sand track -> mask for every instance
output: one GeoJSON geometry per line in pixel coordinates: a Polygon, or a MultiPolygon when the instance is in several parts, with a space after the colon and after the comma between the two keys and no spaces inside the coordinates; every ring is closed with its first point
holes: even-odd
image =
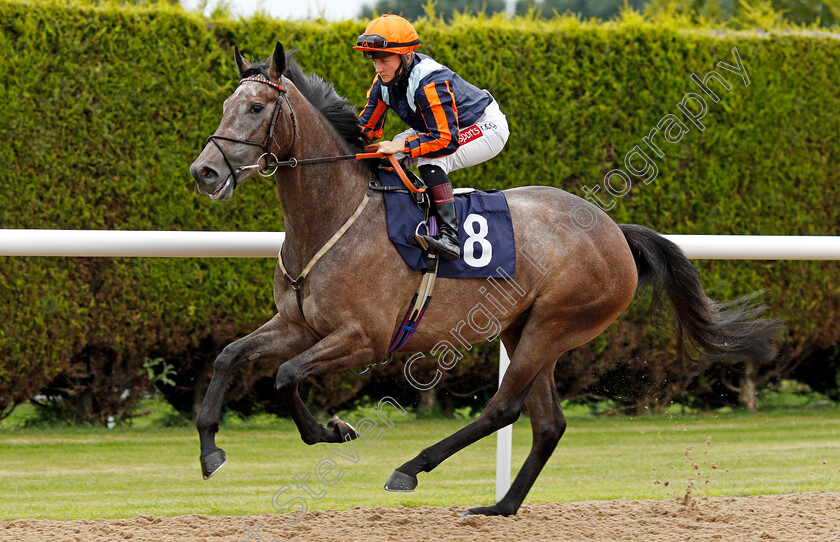
{"type": "Polygon", "coordinates": [[[26,519],[0,523],[0,541],[29,542],[105,541],[176,542],[265,540],[336,541],[497,541],[526,540],[606,542],[631,541],[713,541],[740,542],[755,541],[840,542],[840,493],[802,493],[797,494],[733,498],[702,498],[656,501],[595,501],[572,503],[527,503],[515,517],[460,517],[466,507],[362,508],[346,511],[311,511],[295,525],[289,525],[284,516],[270,514],[243,517],[223,516],[136,517],[132,519],[60,521],[26,519]],[[250,534],[246,526],[259,527],[259,534],[250,534]]]}

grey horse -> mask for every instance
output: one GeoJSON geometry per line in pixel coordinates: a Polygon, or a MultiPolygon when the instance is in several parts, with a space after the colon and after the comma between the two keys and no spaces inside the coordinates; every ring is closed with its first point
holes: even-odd
{"type": "MultiPolygon", "coordinates": [[[[369,183],[375,178],[370,165],[360,161],[327,161],[305,164],[304,159],[347,155],[361,150],[362,142],[356,110],[319,77],[304,74],[278,43],[272,58],[260,63],[248,63],[236,49],[235,60],[242,83],[225,102],[220,126],[190,168],[199,192],[217,200],[231,198],[237,185],[274,161],[298,167],[279,167],[274,175],[284,218],[286,236],[273,284],[277,314],[254,332],[228,345],[215,360],[213,375],[196,422],[201,444],[201,464],[205,479],[215,474],[227,458],[215,443],[225,390],[235,366],[259,359],[277,362],[276,388],[286,402],[304,443],[340,443],[358,436],[354,428],[335,417],[325,427],[312,416],[299,396],[298,385],[306,378],[369,365],[382,359],[400,326],[406,306],[421,282],[421,273],[408,268],[388,239],[382,195],[368,193],[369,183]],[[334,236],[354,213],[358,217],[336,242],[334,236]],[[334,244],[325,252],[317,253],[333,238],[334,244]]],[[[685,340],[704,355],[769,360],[776,355],[771,341],[781,326],[777,320],[760,318],[764,308],[745,298],[721,305],[707,298],[695,268],[678,247],[650,229],[635,225],[617,225],[601,209],[574,195],[553,187],[531,186],[505,190],[517,247],[528,247],[530,257],[518,258],[512,280],[498,281],[499,334],[512,360],[498,390],[476,421],[427,448],[395,470],[385,489],[411,492],[417,485],[417,473],[428,472],[463,448],[515,421],[526,406],[534,436],[531,451],[506,495],[496,504],[470,509],[469,514],[514,515],[564,433],[566,423],[555,388],[554,369],[560,355],[595,338],[624,312],[640,287],[646,284],[667,296],[675,312],[680,349],[685,340]]],[[[471,308],[488,303],[485,279],[438,279],[434,296],[420,327],[405,347],[408,352],[433,352],[457,356],[456,349],[487,340],[487,331],[464,325],[471,308]]]]}

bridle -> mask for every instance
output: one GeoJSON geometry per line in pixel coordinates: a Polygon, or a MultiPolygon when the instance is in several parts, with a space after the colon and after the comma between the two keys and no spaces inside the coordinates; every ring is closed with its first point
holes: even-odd
{"type": "Polygon", "coordinates": [[[416,194],[423,193],[425,189],[415,187],[398,164],[393,155],[385,155],[371,150],[374,145],[365,148],[367,152],[333,156],[306,158],[300,158],[290,157],[286,160],[280,160],[271,150],[274,140],[277,122],[280,116],[282,104],[284,97],[289,108],[290,117],[295,138],[300,139],[297,129],[296,118],[286,91],[280,83],[275,82],[260,74],[240,79],[240,84],[247,82],[258,82],[270,86],[279,92],[273,111],[268,133],[263,143],[224,136],[214,135],[209,136],[205,142],[205,146],[211,141],[220,152],[233,177],[234,189],[239,185],[239,174],[246,170],[259,169],[258,173],[264,177],[269,177],[275,174],[278,167],[289,167],[294,168],[299,165],[312,164],[348,160],[387,159],[401,178],[408,191],[416,194]],[[224,150],[217,140],[230,141],[236,143],[260,147],[263,152],[258,158],[256,164],[234,167],[224,150]],[[262,167],[259,162],[265,157],[270,157],[262,167]]]}
{"type": "Polygon", "coordinates": [[[244,171],[252,169],[259,169],[258,173],[267,178],[274,174],[278,166],[282,165],[275,154],[270,151],[274,142],[276,127],[282,108],[282,101],[284,97],[289,109],[294,135],[299,139],[294,112],[282,84],[272,81],[261,74],[258,74],[240,79],[240,85],[246,82],[258,82],[276,89],[279,93],[275,102],[271,120],[266,138],[262,143],[248,140],[216,135],[209,136],[205,142],[205,147],[208,142],[212,142],[220,152],[233,177],[235,189],[239,183],[239,175],[244,171]],[[234,167],[224,150],[217,140],[221,140],[259,147],[264,151],[259,157],[256,164],[234,167]],[[260,165],[260,161],[266,156],[266,162],[264,167],[260,165]]]}

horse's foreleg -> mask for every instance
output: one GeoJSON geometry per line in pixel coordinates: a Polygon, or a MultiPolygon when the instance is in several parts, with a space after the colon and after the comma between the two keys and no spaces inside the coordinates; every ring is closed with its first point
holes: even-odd
{"type": "Polygon", "coordinates": [[[554,362],[541,371],[535,380],[525,400],[532,427],[533,442],[531,450],[525,462],[505,496],[495,505],[470,509],[465,515],[479,514],[484,515],[511,515],[516,513],[536,479],[550,457],[565,430],[566,424],[555,388],[554,377],[554,362]]]}
{"type": "Polygon", "coordinates": [[[196,421],[196,426],[200,436],[201,452],[200,458],[203,476],[207,479],[220,469],[226,461],[225,452],[215,444],[215,436],[217,432],[223,404],[223,398],[233,370],[243,362],[258,360],[278,360],[287,359],[311,344],[312,340],[305,332],[288,324],[277,315],[268,322],[250,334],[228,345],[215,360],[213,374],[196,421]]]}
{"type": "Polygon", "coordinates": [[[312,444],[321,442],[338,443],[358,437],[354,427],[334,417],[325,428],[313,417],[301,399],[298,392],[298,384],[308,377],[334,373],[346,369],[372,363],[385,354],[372,346],[372,342],[357,323],[350,323],[332,333],[304,352],[286,362],[278,369],[275,385],[288,407],[305,443],[312,444]]]}
{"type": "Polygon", "coordinates": [[[281,389],[280,393],[288,408],[304,442],[309,445],[320,443],[340,443],[357,438],[358,434],[351,425],[335,417],[329,421],[326,428],[315,419],[307,408],[299,395],[298,384],[294,384],[281,389]]]}

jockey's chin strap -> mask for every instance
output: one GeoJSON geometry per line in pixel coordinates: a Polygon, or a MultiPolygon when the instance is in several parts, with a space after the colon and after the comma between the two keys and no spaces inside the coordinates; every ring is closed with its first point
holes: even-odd
{"type": "Polygon", "coordinates": [[[239,176],[243,171],[251,169],[259,169],[259,174],[265,177],[273,176],[278,166],[278,157],[270,151],[274,143],[276,127],[282,108],[282,101],[285,97],[289,109],[293,130],[295,137],[299,138],[297,131],[295,115],[282,84],[271,80],[261,74],[240,79],[240,85],[247,82],[258,82],[269,86],[279,91],[275,102],[271,120],[266,138],[262,143],[248,140],[216,135],[209,136],[205,142],[205,147],[210,141],[218,148],[233,177],[235,189],[239,183],[239,176]],[[257,164],[234,167],[224,150],[217,140],[229,141],[242,144],[260,147],[263,152],[257,160],[257,164]],[[263,158],[266,158],[264,166],[259,165],[263,158]]]}

